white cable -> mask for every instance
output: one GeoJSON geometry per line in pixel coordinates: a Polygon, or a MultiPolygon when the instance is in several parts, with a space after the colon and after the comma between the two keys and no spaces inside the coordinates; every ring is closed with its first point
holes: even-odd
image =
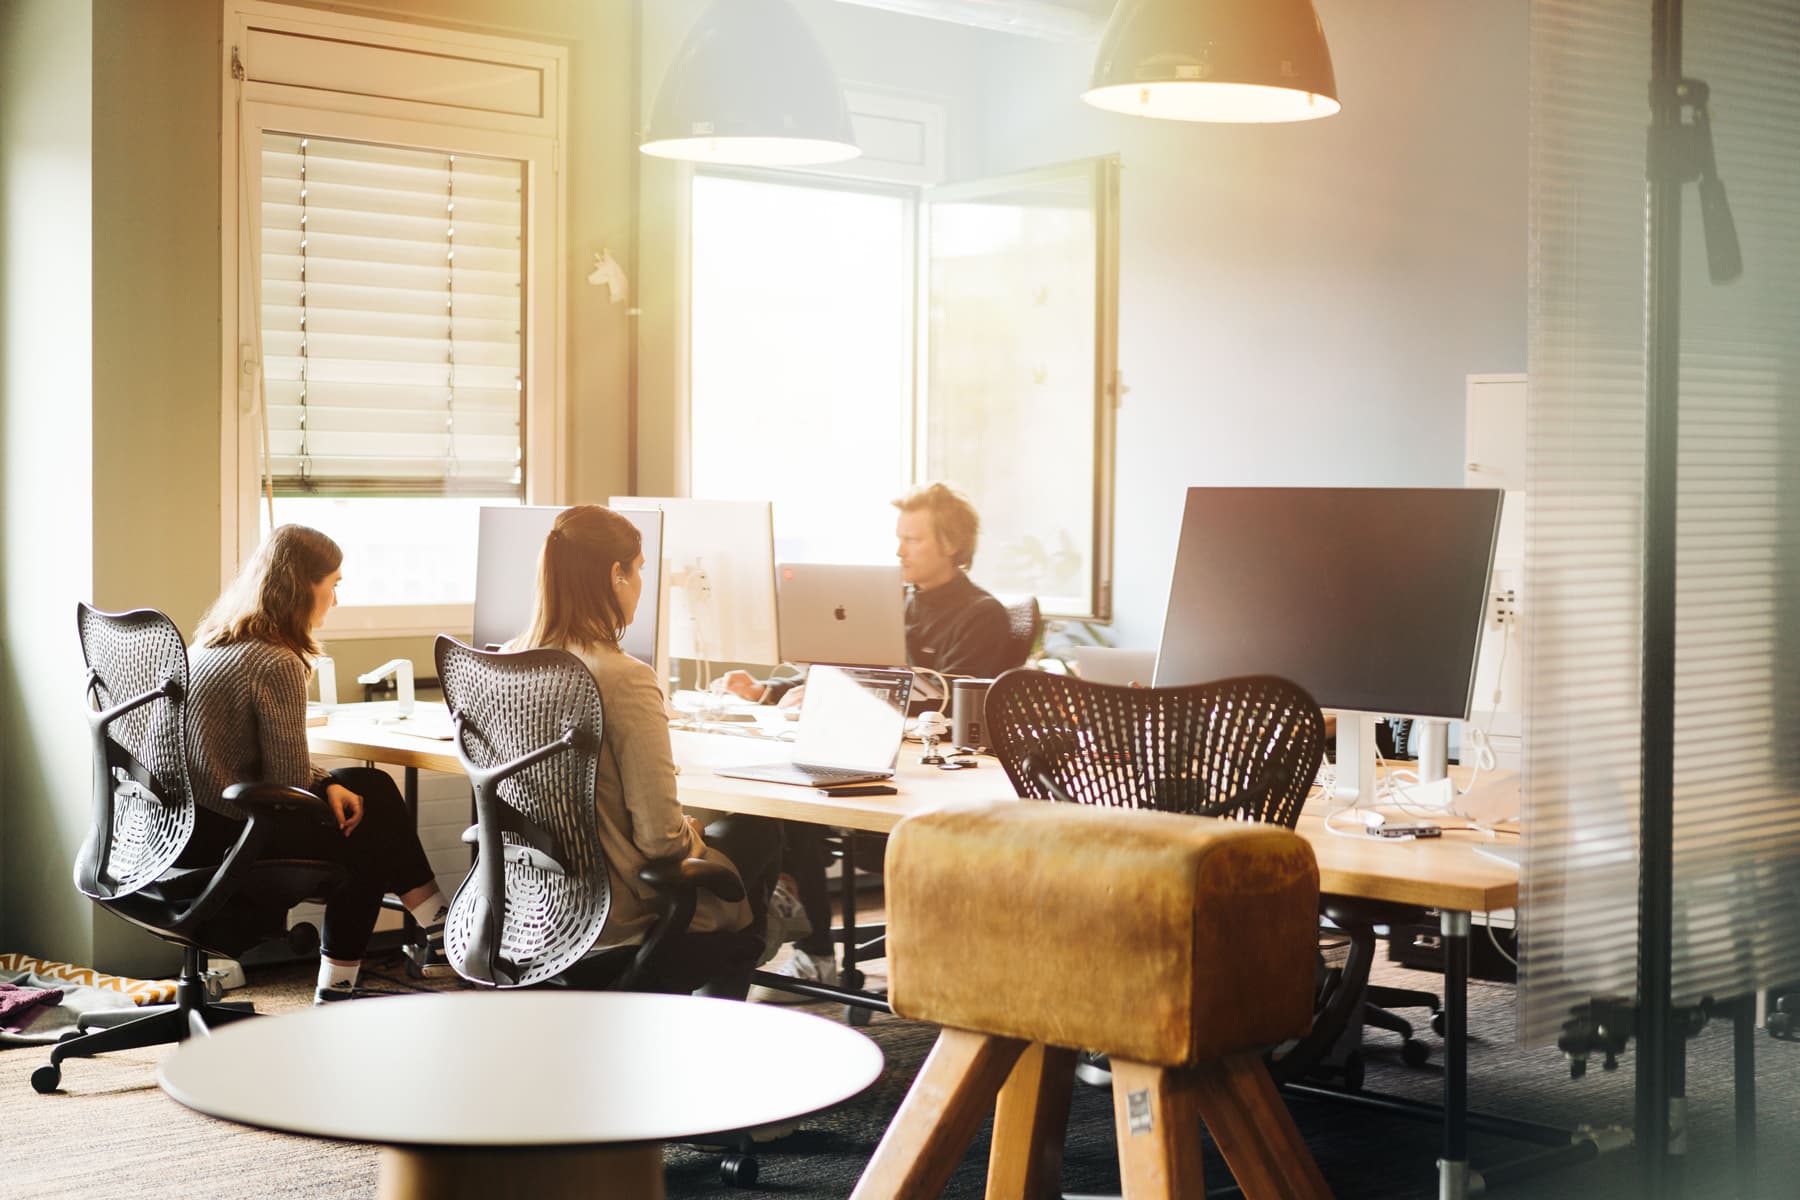
{"type": "Polygon", "coordinates": [[[936,712],[942,715],[947,709],[951,696],[951,686],[945,675],[931,668],[919,666],[909,668],[916,673],[926,674],[935,678],[942,693],[936,712]]]}
{"type": "Polygon", "coordinates": [[[1493,924],[1489,920],[1486,924],[1489,939],[1495,950],[1509,963],[1517,970],[1520,965],[1518,959],[1507,953],[1499,942],[1495,933],[1493,924]]]}

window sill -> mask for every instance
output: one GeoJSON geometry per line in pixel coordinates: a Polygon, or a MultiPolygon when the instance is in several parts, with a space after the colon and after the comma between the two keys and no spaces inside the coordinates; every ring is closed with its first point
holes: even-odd
{"type": "Polygon", "coordinates": [[[328,641],[403,637],[430,637],[446,632],[466,640],[472,628],[472,603],[435,605],[341,606],[332,610],[320,632],[321,639],[328,641]]]}

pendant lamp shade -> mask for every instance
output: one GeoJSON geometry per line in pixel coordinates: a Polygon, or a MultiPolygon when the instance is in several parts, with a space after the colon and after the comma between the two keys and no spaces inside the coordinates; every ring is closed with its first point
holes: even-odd
{"type": "Polygon", "coordinates": [[[819,44],[786,0],[714,0],[686,38],[664,78],[640,147],[643,152],[661,157],[737,165],[797,165],[842,161],[859,155],[843,93],[819,44]]]}
{"type": "Polygon", "coordinates": [[[1176,120],[1243,123],[1286,122],[1327,117],[1340,111],[1331,59],[1321,25],[1310,0],[1121,0],[1102,37],[1089,89],[1082,98],[1092,105],[1114,112],[1176,120]]]}

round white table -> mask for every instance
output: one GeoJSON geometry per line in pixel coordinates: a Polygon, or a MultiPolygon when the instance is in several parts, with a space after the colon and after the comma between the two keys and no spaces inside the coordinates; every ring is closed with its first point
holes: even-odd
{"type": "Polygon", "coordinates": [[[180,1103],[213,1117],[283,1132],[383,1145],[379,1197],[573,1196],[663,1198],[662,1142],[736,1132],[803,1117],[839,1104],[866,1089],[882,1072],[882,1053],[864,1034],[809,1014],[733,1001],[634,993],[528,992],[428,995],[343,1002],[289,1015],[236,1022],[186,1043],[159,1068],[161,1088],[180,1103]]]}

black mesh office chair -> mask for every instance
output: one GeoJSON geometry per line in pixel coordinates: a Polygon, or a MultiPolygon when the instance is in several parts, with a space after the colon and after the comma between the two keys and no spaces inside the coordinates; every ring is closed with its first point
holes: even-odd
{"type": "MultiPolygon", "coordinates": [[[[445,955],[461,977],[495,988],[566,986],[590,989],[691,992],[720,970],[752,969],[763,931],[688,933],[701,887],[729,902],[746,896],[738,875],[719,864],[694,857],[647,862],[638,877],[656,890],[660,902],[657,920],[642,944],[593,951],[611,908],[610,876],[599,837],[595,787],[604,720],[600,691],[585,665],[563,649],[483,652],[441,636],[434,647],[439,677],[455,725],[457,754],[474,789],[476,822],[463,836],[478,847],[475,864],[452,900],[445,930],[445,955]]],[[[720,1175],[731,1186],[752,1186],[760,1172],[750,1138],[737,1135],[720,1161],[720,1175]]]]}
{"type": "Polygon", "coordinates": [[[1018,667],[1026,665],[1043,629],[1043,621],[1039,601],[1033,596],[1006,606],[1010,625],[1010,667],[1018,667]]]}
{"type": "MultiPolygon", "coordinates": [[[[1131,688],[1092,683],[1070,676],[1018,669],[999,677],[988,692],[985,719],[991,745],[1020,797],[1255,821],[1294,828],[1325,753],[1325,723],[1315,701],[1297,684],[1273,676],[1242,677],[1183,687],[1131,688]]],[[[1372,954],[1372,944],[1358,949],[1353,938],[1351,956],[1357,965],[1322,974],[1318,1018],[1312,1031],[1271,1065],[1278,1082],[1287,1082],[1322,1064],[1357,1011],[1372,954]]]]}
{"type": "Polygon", "coordinates": [[[762,931],[688,933],[700,887],[730,902],[744,898],[743,885],[733,871],[704,859],[685,858],[648,863],[638,876],[660,894],[661,912],[649,936],[639,945],[592,952],[610,912],[610,878],[599,838],[594,789],[604,721],[599,689],[586,667],[566,650],[542,649],[508,653],[480,651],[443,636],[436,642],[436,662],[446,701],[455,721],[457,751],[475,791],[476,824],[463,837],[477,846],[476,864],[453,898],[445,930],[445,953],[458,973],[478,984],[505,988],[531,986],[560,978],[571,986],[685,993],[701,986],[722,964],[753,963],[762,931]]]}
{"type": "Polygon", "coordinates": [[[302,790],[263,784],[235,784],[225,795],[249,815],[243,835],[218,864],[176,866],[195,828],[195,800],[187,771],[185,709],[190,677],[184,640],[168,617],[151,609],[111,615],[82,604],[77,607],[79,632],[88,674],[89,724],[93,740],[92,823],[73,870],[77,888],[105,909],[184,948],[175,1004],[158,1007],[127,1023],[88,1032],[53,1046],[50,1063],[32,1073],[32,1086],[41,1093],[58,1089],[64,1059],[178,1041],[212,1026],[254,1014],[249,1004],[211,1002],[202,979],[206,953],[234,957],[260,942],[285,935],[286,912],[295,904],[325,894],[344,880],[343,868],[325,860],[261,857],[262,848],[293,822],[336,824],[326,802],[302,790]]]}

